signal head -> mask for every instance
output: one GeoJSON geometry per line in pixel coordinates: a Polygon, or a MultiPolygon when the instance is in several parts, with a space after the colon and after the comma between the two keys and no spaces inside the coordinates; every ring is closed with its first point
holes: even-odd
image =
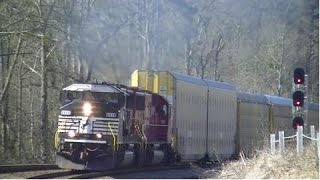
{"type": "Polygon", "coordinates": [[[292,125],[294,129],[297,129],[298,126],[304,126],[304,121],[302,117],[295,117],[293,120],[293,124],[292,125]]]}
{"type": "Polygon", "coordinates": [[[304,93],[301,91],[296,91],[295,93],[294,91],[293,98],[293,106],[298,107],[302,107],[304,104],[304,93]]]}
{"type": "Polygon", "coordinates": [[[294,83],[297,84],[304,84],[305,80],[305,73],[303,68],[296,68],[294,71],[294,83]]]}

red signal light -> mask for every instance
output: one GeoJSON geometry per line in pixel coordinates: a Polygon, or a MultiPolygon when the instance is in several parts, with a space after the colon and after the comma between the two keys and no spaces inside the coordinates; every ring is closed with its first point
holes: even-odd
{"type": "Polygon", "coordinates": [[[305,73],[303,69],[301,68],[296,68],[294,71],[294,83],[297,84],[304,84],[305,73]]]}
{"type": "Polygon", "coordinates": [[[296,91],[295,93],[294,91],[293,98],[293,105],[295,106],[299,106],[299,107],[304,105],[304,93],[301,91],[296,91]]]}
{"type": "Polygon", "coordinates": [[[298,126],[304,126],[304,121],[302,117],[295,117],[293,120],[293,124],[292,125],[294,129],[297,129],[298,126]]]}
{"type": "Polygon", "coordinates": [[[297,82],[300,83],[301,81],[301,79],[297,79],[297,82]]]}

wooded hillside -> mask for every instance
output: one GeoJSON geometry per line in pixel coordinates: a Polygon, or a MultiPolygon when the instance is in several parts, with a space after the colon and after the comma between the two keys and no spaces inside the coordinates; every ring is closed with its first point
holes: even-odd
{"type": "Polygon", "coordinates": [[[127,84],[131,73],[136,69],[161,70],[168,70],[213,80],[229,82],[235,84],[239,90],[254,93],[291,97],[293,71],[295,67],[303,67],[308,75],[309,101],[319,102],[319,0],[162,0],[1,0],[0,5],[0,109],[0,164],[50,162],[54,159],[53,142],[59,107],[59,93],[62,88],[74,82],[106,81],[127,84]]]}

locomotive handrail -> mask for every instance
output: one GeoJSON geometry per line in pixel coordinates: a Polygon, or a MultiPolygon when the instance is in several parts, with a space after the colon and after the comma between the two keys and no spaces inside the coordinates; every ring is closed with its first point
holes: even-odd
{"type": "Polygon", "coordinates": [[[146,124],[142,124],[142,133],[144,137],[146,145],[147,143],[147,138],[144,131],[145,131],[146,124]]]}
{"type": "Polygon", "coordinates": [[[142,127],[142,132],[140,129],[138,124],[135,124],[135,127],[138,132],[138,134],[139,132],[142,139],[142,141],[148,142],[147,141],[147,139],[143,131],[143,124],[142,127]]]}
{"type": "Polygon", "coordinates": [[[142,132],[139,127],[139,119],[137,118],[131,118],[131,120],[134,120],[133,123],[134,121],[133,125],[136,131],[138,131],[138,135],[140,132],[141,136],[140,134],[142,141],[143,141],[147,142],[147,138],[145,134],[143,129],[144,125],[143,123],[142,126],[142,132]],[[138,121],[138,122],[136,121],[137,119],[138,121]]]}
{"type": "Polygon", "coordinates": [[[58,130],[57,130],[54,137],[54,144],[56,149],[59,149],[59,134],[58,130]]]}
{"type": "Polygon", "coordinates": [[[115,152],[116,149],[116,139],[113,131],[109,122],[107,123],[108,125],[109,130],[110,129],[113,139],[113,148],[115,152]]]}

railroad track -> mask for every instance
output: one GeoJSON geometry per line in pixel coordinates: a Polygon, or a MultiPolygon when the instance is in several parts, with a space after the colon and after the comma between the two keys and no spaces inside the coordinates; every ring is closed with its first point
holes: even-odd
{"type": "Polygon", "coordinates": [[[93,172],[75,176],[74,176],[69,179],[86,179],[103,177],[108,176],[112,176],[125,175],[137,173],[147,173],[159,171],[168,170],[172,170],[185,169],[190,168],[190,165],[188,164],[177,164],[179,165],[163,166],[165,165],[157,166],[151,166],[139,168],[126,168],[116,169],[108,171],[102,172],[93,172]]]}
{"type": "Polygon", "coordinates": [[[49,164],[27,164],[23,165],[1,165],[0,168],[0,174],[4,173],[21,172],[29,171],[44,170],[54,170],[59,169],[57,165],[49,164]]]}
{"type": "Polygon", "coordinates": [[[30,177],[27,179],[51,179],[56,178],[67,177],[69,176],[82,174],[89,173],[89,171],[76,171],[68,170],[70,171],[59,172],[55,172],[43,174],[35,176],[30,177]]]}
{"type": "MultiPolygon", "coordinates": [[[[185,169],[190,168],[190,164],[178,164],[180,165],[164,166],[153,166],[138,168],[122,168],[105,171],[101,172],[81,171],[72,171],[58,172],[48,173],[31,177],[27,178],[30,179],[48,179],[59,178],[78,179],[86,179],[104,177],[109,176],[113,176],[115,177],[121,175],[128,175],[136,173],[149,173],[159,171],[168,170],[172,170],[185,169]]],[[[195,177],[191,177],[189,178],[193,178],[195,177]]]]}
{"type": "MultiPolygon", "coordinates": [[[[139,168],[120,168],[107,171],[100,172],[84,171],[75,171],[59,169],[57,166],[53,165],[44,164],[40,165],[22,165],[12,166],[14,165],[6,166],[0,166],[0,172],[4,174],[7,173],[14,174],[18,177],[32,179],[52,179],[56,178],[71,179],[81,179],[100,178],[104,178],[109,176],[123,178],[128,178],[133,177],[138,175],[136,174],[142,174],[147,178],[155,174],[158,170],[158,175],[162,171],[166,172],[170,171],[174,172],[175,171],[180,171],[184,172],[184,170],[190,169],[190,164],[183,163],[185,164],[179,164],[167,166],[161,165],[150,166],[139,168]],[[43,170],[46,172],[39,172],[34,174],[32,171],[40,171],[43,170]],[[27,171],[28,174],[22,173],[27,171]]],[[[198,178],[191,175],[183,178],[198,178]]]]}

